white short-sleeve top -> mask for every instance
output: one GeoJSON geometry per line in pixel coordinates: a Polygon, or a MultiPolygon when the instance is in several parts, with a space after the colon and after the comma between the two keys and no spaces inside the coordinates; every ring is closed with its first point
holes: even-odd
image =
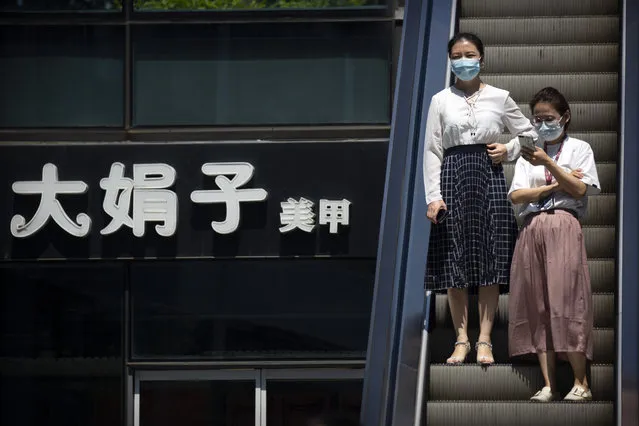
{"type": "MultiPolygon", "coordinates": [[[[423,169],[427,204],[442,199],[440,187],[440,177],[444,151],[449,148],[460,145],[487,144],[495,143],[506,126],[513,135],[528,134],[536,138],[530,122],[523,114],[507,91],[486,84],[474,97],[471,102],[465,97],[464,92],[452,86],[441,91],[432,97],[428,113],[425,138],[423,169]]],[[[518,157],[520,148],[518,140],[514,139],[506,145],[508,152],[508,161],[512,161],[518,157]]]]}
{"type": "MultiPolygon", "coordinates": [[[[586,196],[576,199],[562,191],[556,191],[551,195],[553,203],[548,204],[554,208],[560,208],[574,211],[578,217],[583,217],[587,209],[588,196],[598,194],[600,190],[600,185],[593,152],[590,146],[587,142],[567,136],[564,142],[558,157],[556,157],[561,145],[557,144],[547,146],[547,153],[552,159],[556,159],[556,163],[568,172],[580,168],[584,176],[581,180],[587,186],[586,196]]],[[[534,166],[521,157],[516,164],[512,183],[508,193],[509,199],[514,191],[521,189],[535,188],[546,185],[544,166],[534,166]]],[[[536,202],[528,204],[516,206],[517,213],[522,217],[535,212],[543,211],[536,202]]],[[[552,182],[556,182],[553,177],[552,182]]]]}

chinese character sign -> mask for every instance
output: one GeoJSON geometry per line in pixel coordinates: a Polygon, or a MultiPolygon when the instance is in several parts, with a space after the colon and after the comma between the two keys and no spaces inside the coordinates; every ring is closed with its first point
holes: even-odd
{"type": "Polygon", "coordinates": [[[27,222],[24,216],[17,214],[11,219],[10,229],[13,237],[22,238],[30,236],[42,229],[51,218],[64,230],[75,237],[84,237],[89,233],[91,226],[91,220],[87,214],[83,213],[78,214],[75,221],[68,216],[57,197],[62,194],[83,194],[88,190],[88,185],[81,181],[58,181],[58,168],[54,164],[47,163],[42,167],[42,181],[25,181],[15,182],[12,186],[13,192],[17,194],[34,195],[40,195],[40,203],[34,216],[27,222]]]}
{"type": "MultiPolygon", "coordinates": [[[[123,227],[131,229],[134,236],[144,237],[147,223],[156,223],[155,230],[161,237],[171,237],[176,233],[178,224],[178,194],[171,189],[176,182],[178,172],[171,166],[163,163],[133,164],[132,179],[125,176],[125,165],[119,161],[111,164],[108,176],[100,179],[99,186],[103,191],[102,208],[111,220],[100,231],[100,235],[110,235],[120,231],[123,227]]],[[[57,197],[61,194],[85,194],[90,186],[82,181],[59,181],[57,166],[48,162],[42,167],[42,181],[21,181],[13,183],[12,189],[15,194],[41,196],[38,210],[29,221],[19,213],[13,216],[10,226],[11,234],[18,239],[31,236],[43,228],[50,219],[73,237],[84,237],[88,235],[92,224],[91,218],[85,213],[79,213],[74,221],[69,217],[57,197]]],[[[243,162],[224,163],[206,163],[200,168],[204,175],[213,177],[218,189],[208,190],[193,190],[190,195],[191,202],[198,204],[225,204],[226,216],[224,220],[211,222],[212,229],[218,234],[229,234],[235,232],[240,224],[242,203],[264,202],[268,195],[266,189],[246,187],[253,176],[255,169],[251,164],[243,162]]],[[[280,203],[281,211],[279,232],[283,234],[296,230],[309,233],[316,228],[315,202],[303,197],[297,199],[290,197],[280,203]]],[[[337,234],[340,226],[348,226],[350,201],[321,199],[319,203],[319,226],[328,225],[330,234],[337,234]]]]}
{"type": "Polygon", "coordinates": [[[120,162],[112,164],[109,176],[100,180],[100,186],[105,192],[103,204],[103,209],[113,219],[106,227],[99,232],[103,235],[109,235],[119,230],[123,225],[133,229],[133,234],[137,237],[145,236],[145,222],[161,222],[155,228],[158,234],[165,237],[171,236],[175,233],[177,226],[178,202],[176,193],[167,189],[174,184],[176,177],[176,172],[174,168],[165,164],[134,164],[133,169],[133,179],[125,178],[124,173],[125,166],[120,162]],[[133,212],[130,218],[131,203],[133,212]]]}

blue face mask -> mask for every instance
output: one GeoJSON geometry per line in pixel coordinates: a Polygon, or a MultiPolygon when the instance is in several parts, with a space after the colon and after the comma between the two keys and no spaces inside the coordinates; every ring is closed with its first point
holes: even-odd
{"type": "Polygon", "coordinates": [[[478,59],[464,58],[450,60],[452,72],[461,80],[465,81],[469,81],[475,78],[479,74],[480,70],[480,62],[478,59]]]}
{"type": "Polygon", "coordinates": [[[542,139],[546,141],[553,141],[559,138],[563,131],[564,126],[560,124],[560,120],[548,123],[544,122],[535,126],[537,132],[542,139]]]}

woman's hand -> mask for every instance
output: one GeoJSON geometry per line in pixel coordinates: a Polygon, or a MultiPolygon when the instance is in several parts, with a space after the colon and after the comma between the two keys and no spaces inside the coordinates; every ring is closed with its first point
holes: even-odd
{"type": "Polygon", "coordinates": [[[522,147],[521,152],[521,156],[532,165],[537,166],[544,165],[544,166],[548,165],[551,161],[550,157],[546,153],[543,149],[537,147],[534,151],[524,147],[522,147]]]}
{"type": "Polygon", "coordinates": [[[494,164],[499,164],[507,158],[507,149],[504,144],[496,143],[486,145],[488,154],[494,164]]]}
{"type": "Polygon", "coordinates": [[[436,218],[439,211],[443,209],[443,210],[447,210],[447,206],[443,200],[438,200],[432,202],[428,204],[427,217],[433,224],[437,224],[437,222],[436,218]]]}
{"type": "Polygon", "coordinates": [[[582,171],[582,169],[574,169],[576,170],[572,170],[570,174],[574,177],[581,180],[582,178],[583,180],[584,175],[582,171]]]}

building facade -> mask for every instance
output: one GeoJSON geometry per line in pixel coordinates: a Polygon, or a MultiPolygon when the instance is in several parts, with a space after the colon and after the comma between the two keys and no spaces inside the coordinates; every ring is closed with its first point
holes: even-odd
{"type": "Polygon", "coordinates": [[[0,22],[0,114],[1,280],[0,422],[4,425],[235,425],[302,425],[315,416],[334,412],[359,419],[392,105],[393,84],[401,22],[394,14],[398,3],[379,0],[35,1],[3,1],[0,22]]]}

